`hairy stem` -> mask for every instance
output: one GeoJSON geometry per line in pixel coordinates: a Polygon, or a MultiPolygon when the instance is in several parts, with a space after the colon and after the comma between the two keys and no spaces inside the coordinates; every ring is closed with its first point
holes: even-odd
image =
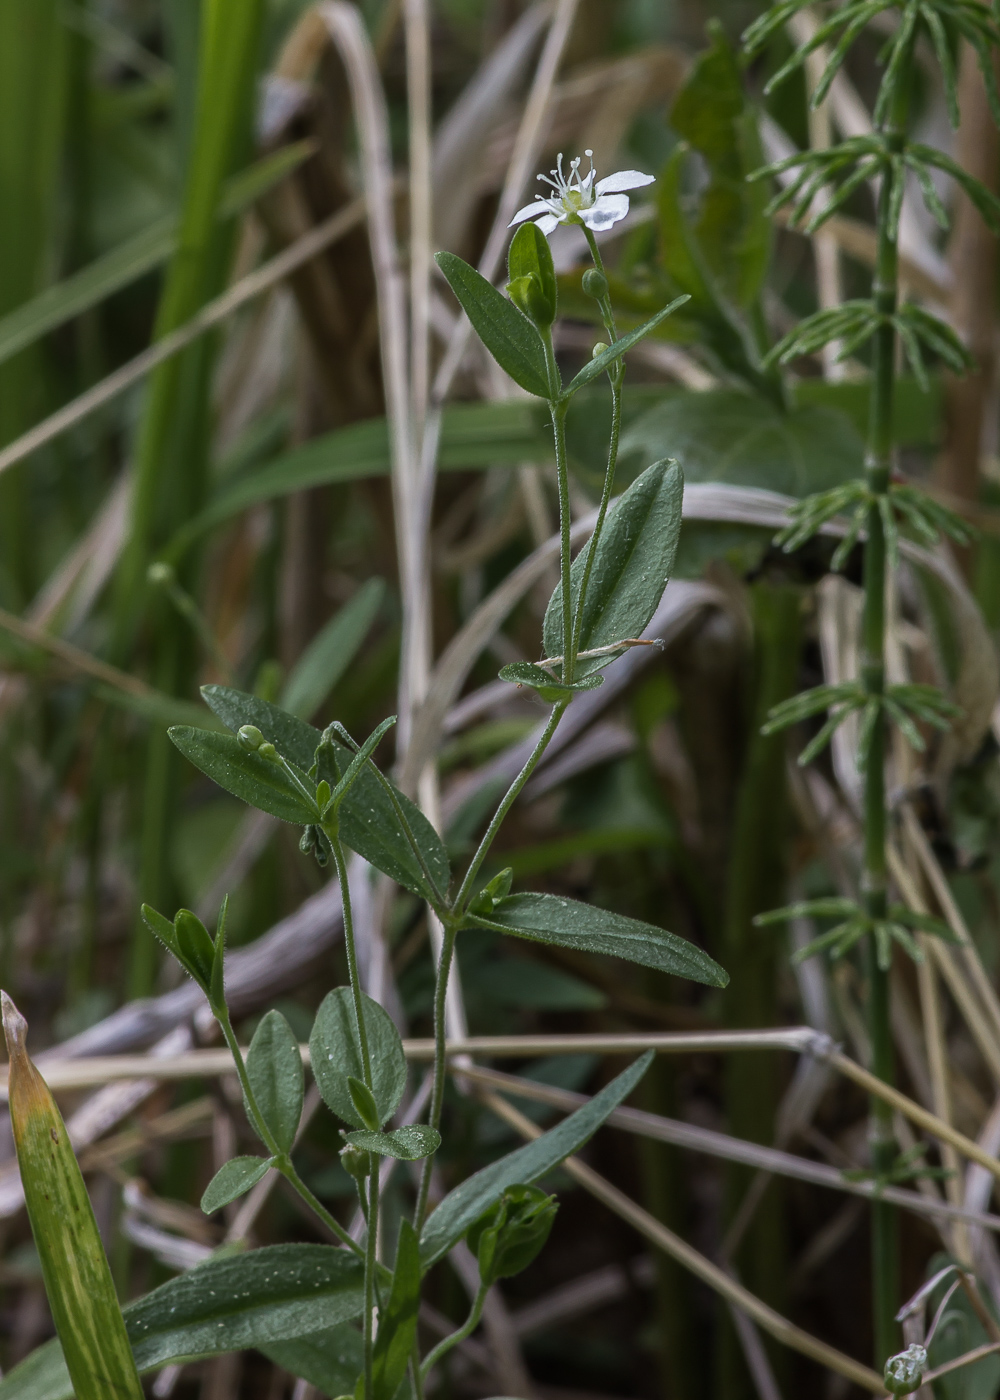
{"type": "Polygon", "coordinates": [[[440,1341],[427,1356],[420,1367],[421,1380],[425,1380],[436,1363],[451,1350],[474,1331],[480,1320],[489,1286],[481,1282],[466,1322],[461,1327],[440,1341]]]}
{"type": "Polygon", "coordinates": [[[374,1312],[375,1294],[375,1277],[377,1266],[377,1243],[379,1208],[379,1187],[380,1183],[379,1158],[369,1153],[370,1169],[369,1180],[370,1186],[365,1257],[364,1286],[365,1305],[364,1320],[364,1400],[372,1400],[373,1389],[374,1312]]]}
{"type": "Polygon", "coordinates": [[[363,1012],[363,1006],[353,926],[352,910],[346,862],[336,822],[323,825],[324,832],[330,841],[341,889],[344,929],[344,941],[348,965],[349,979],[353,999],[365,1086],[370,1090],[374,1089],[369,1046],[363,1012]]]}
{"type": "Polygon", "coordinates": [[[573,684],[576,657],[572,646],[573,632],[573,613],[571,589],[571,530],[572,526],[569,493],[565,422],[568,405],[562,402],[551,401],[550,410],[554,436],[560,517],[560,569],[564,654],[562,678],[566,684],[573,684]]]}
{"type": "MultiPolygon", "coordinates": [[[[435,986],[434,1009],[434,1038],[435,1044],[434,1075],[429,1122],[432,1127],[438,1128],[441,1118],[446,1077],[446,1014],[447,988],[459,924],[452,920],[445,924],[435,986]]],[[[415,1228],[419,1234],[426,1217],[434,1154],[424,1158],[415,1212],[415,1228]]]]}

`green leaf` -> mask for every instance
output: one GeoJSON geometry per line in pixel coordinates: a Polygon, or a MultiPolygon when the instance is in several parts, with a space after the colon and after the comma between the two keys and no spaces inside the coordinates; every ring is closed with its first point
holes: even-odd
{"type": "Polygon", "coordinates": [[[380,578],[371,578],[364,583],[347,603],[335,614],[310,643],[297,662],[281,693],[281,707],[297,717],[308,719],[319,709],[353,660],[376,618],[385,595],[385,582],[380,578]]]}
{"type": "Polygon", "coordinates": [[[49,1307],[79,1400],[142,1400],[142,1393],[108,1263],[84,1180],[60,1112],[42,1076],[31,1061],[26,1048],[27,1023],[5,992],[0,995],[9,1062],[8,1094],[11,1126],[30,1225],[38,1256],[49,1307]]]}
{"type": "MultiPolygon", "coordinates": [[[[540,1137],[475,1173],[450,1192],[432,1213],[425,1224],[420,1241],[422,1267],[426,1270],[443,1257],[509,1186],[532,1183],[544,1177],[566,1158],[579,1150],[613,1111],[629,1096],[653,1061],[652,1052],[646,1052],[579,1109],[540,1137]]],[[[0,1390],[0,1400],[6,1399],[0,1390]]]]}
{"type": "MultiPolygon", "coordinates": [[[[340,987],[329,993],[321,1004],[316,1016],[309,1042],[313,1076],[328,1107],[352,1127],[362,1129],[366,1126],[354,1105],[348,1083],[348,1078],[363,1079],[363,1070],[357,1038],[353,997],[350,988],[340,987]]],[[[399,1034],[387,1011],[363,993],[362,1003],[373,1077],[373,1091],[380,1122],[384,1124],[396,1110],[404,1092],[406,1080],[406,1062],[399,1034]]]]}
{"type": "Polygon", "coordinates": [[[499,365],[519,385],[528,392],[544,399],[551,397],[544,346],[538,332],[528,319],[471,266],[451,252],[438,252],[435,260],[478,335],[499,365]]]}
{"type": "MultiPolygon", "coordinates": [[[[585,599],[580,636],[580,652],[594,649],[627,639],[640,637],[655,612],[672,570],[681,524],[683,476],[677,462],[666,460],[651,464],[612,505],[597,544],[585,599]]],[[[562,586],[560,581],[548,604],[543,625],[544,646],[548,655],[561,655],[564,650],[562,607],[562,586]]],[[[579,552],[571,569],[571,591],[574,613],[590,551],[589,545],[579,552]]],[[[613,654],[579,660],[576,664],[583,675],[601,670],[615,658],[613,654]]]]}
{"type": "Polygon", "coordinates": [[[686,482],[720,481],[775,491],[801,498],[840,485],[863,474],[864,450],[862,439],[847,417],[831,407],[807,405],[785,413],[766,401],[734,390],[715,390],[699,393],[678,393],[643,414],[622,434],[621,457],[636,454],[643,463],[654,462],[669,453],[680,462],[686,482]]]}
{"type": "MultiPolygon", "coordinates": [[[[166,261],[176,249],[178,218],[169,214],[59,283],[49,287],[0,320],[0,363],[6,360],[44,334],[79,315],[166,261]]],[[[298,166],[314,149],[312,142],[302,141],[266,156],[224,184],[218,217],[225,218],[235,215],[298,166]]]]}
{"type": "Polygon", "coordinates": [[[253,1037],[246,1059],[246,1069],[256,1103],[279,1148],[285,1152],[290,1151],[297,1132],[304,1098],[304,1074],[299,1044],[288,1022],[280,1012],[272,1008],[261,1021],[253,1037]]]}
{"type": "MultiPolygon", "coordinates": [[[[363,1263],[351,1251],[317,1244],[284,1244],[209,1260],[126,1307],[122,1312],[140,1375],[170,1364],[252,1347],[262,1349],[276,1343],[316,1334],[360,1316],[363,1309],[363,1263]]],[[[0,1381],[0,1400],[73,1400],[73,1390],[57,1340],[44,1344],[0,1381]]]]}
{"type": "Polygon", "coordinates": [[[242,1155],[227,1161],[214,1176],[202,1195],[200,1206],[204,1214],[210,1215],[242,1196],[264,1177],[273,1164],[274,1158],[242,1155]]]}
{"type": "Polygon", "coordinates": [[[614,362],[661,324],[673,311],[688,301],[690,297],[686,294],[676,298],[646,322],[618,339],[602,353],[589,361],[577,374],[564,391],[564,397],[568,397],[575,393],[586,384],[599,377],[613,367],[614,362]]]}
{"type": "Polygon", "coordinates": [[[725,987],[729,975],[702,950],[682,937],[637,920],[552,894],[523,893],[509,896],[500,902],[489,917],[468,914],[467,925],[484,927],[533,941],[621,958],[656,970],[681,976],[710,986],[725,987]]]}
{"type": "Polygon", "coordinates": [[[563,683],[542,667],[528,662],[514,662],[503,666],[498,674],[500,679],[519,686],[527,686],[537,691],[543,700],[554,703],[570,699],[574,693],[594,689],[602,683],[604,678],[596,676],[585,677],[569,685],[563,683]]]}
{"type": "Polygon", "coordinates": [[[392,1400],[404,1377],[415,1340],[420,1299],[421,1270],[418,1238],[410,1223],[405,1218],[401,1223],[391,1290],[387,1304],[380,1312],[373,1362],[373,1400],[392,1400]]]}
{"type": "Polygon", "coordinates": [[[221,787],[250,805],[282,820],[299,825],[314,823],[319,815],[314,805],[310,808],[293,782],[280,766],[242,748],[236,737],[178,725],[168,731],[170,739],[191,762],[221,787]]]}
{"type": "Polygon", "coordinates": [[[387,1133],[380,1133],[364,1130],[352,1132],[346,1135],[346,1141],[362,1150],[405,1161],[418,1161],[438,1151],[441,1141],[440,1132],[427,1125],[406,1125],[387,1133]]]}
{"type": "Polygon", "coordinates": [[[284,1370],[307,1381],[324,1395],[333,1397],[352,1394],[364,1364],[363,1339],[357,1328],[347,1323],[288,1341],[274,1343],[256,1348],[284,1370]]]}
{"type": "Polygon", "coordinates": [[[508,291],[524,313],[538,325],[551,326],[557,315],[557,284],[552,254],[547,238],[533,222],[521,224],[513,238],[508,251],[508,271],[511,284],[519,284],[522,288],[523,301],[516,297],[510,285],[508,291]]]}
{"type": "MultiPolygon", "coordinates": [[[[404,833],[390,796],[370,768],[363,770],[339,810],[340,838],[371,864],[423,899],[437,899],[404,833]]],[[[248,723],[256,726],[284,757],[306,772],[311,768],[324,735],[304,721],[255,696],[222,686],[205,686],[201,693],[210,707],[233,731],[248,723]]],[[[392,788],[429,871],[441,892],[446,891],[452,875],[446,848],[431,823],[409,798],[392,788]]],[[[334,787],[354,755],[334,737],[324,747],[336,765],[337,772],[320,772],[334,787]]],[[[301,820],[303,824],[317,820],[314,814],[301,820]]]]}
{"type": "Polygon", "coordinates": [[[748,183],[746,177],[764,162],[754,111],[748,104],[740,65],[717,20],[709,20],[710,47],[696,57],[670,114],[670,125],[702,157],[710,178],[698,193],[699,214],[691,229],[709,271],[726,297],[741,307],[750,306],[761,290],[770,260],[772,237],[771,221],[765,213],[769,195],[763,182],[748,183]]]}
{"type": "Polygon", "coordinates": [[[353,1076],[348,1076],[347,1085],[353,1107],[367,1130],[377,1137],[380,1118],[378,1108],[371,1090],[359,1079],[353,1076]]]}

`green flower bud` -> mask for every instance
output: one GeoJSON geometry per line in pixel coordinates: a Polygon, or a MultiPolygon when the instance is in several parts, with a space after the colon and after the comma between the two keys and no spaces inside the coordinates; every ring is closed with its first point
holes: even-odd
{"type": "Polygon", "coordinates": [[[545,295],[540,279],[534,274],[529,274],[510,280],[506,288],[511,300],[525,316],[537,326],[550,327],[555,317],[555,308],[545,295]]]}
{"type": "Polygon", "coordinates": [[[248,752],[258,752],[264,742],[263,736],[259,728],[253,725],[244,725],[239,729],[237,737],[241,748],[248,752]]]}
{"type": "Polygon", "coordinates": [[[606,342],[598,341],[594,346],[592,350],[592,359],[598,358],[601,354],[610,349],[610,347],[606,342]]]}
{"type": "Polygon", "coordinates": [[[469,906],[470,912],[488,918],[493,912],[498,903],[509,894],[512,881],[512,868],[507,868],[494,877],[472,900],[469,906]]]}
{"type": "Polygon", "coordinates": [[[927,1353],[925,1348],[917,1343],[913,1343],[905,1351],[889,1358],[885,1365],[884,1378],[886,1389],[893,1395],[907,1395],[919,1389],[927,1362],[927,1353]]]}
{"type": "Polygon", "coordinates": [[[525,1269],[543,1248],[551,1229],[558,1206],[555,1199],[534,1186],[512,1185],[506,1189],[501,1198],[466,1232],[466,1241],[478,1259],[481,1281],[489,1287],[499,1279],[516,1275],[525,1269]]]}
{"type": "Polygon", "coordinates": [[[278,757],[274,744],[268,741],[264,741],[258,746],[257,751],[260,757],[269,761],[276,761],[278,757]]]}
{"type": "Polygon", "coordinates": [[[369,1153],[349,1143],[339,1153],[343,1168],[356,1180],[361,1181],[371,1173],[371,1157],[369,1153]]]}
{"type": "Polygon", "coordinates": [[[582,278],[582,289],[586,295],[596,300],[600,300],[608,294],[609,286],[606,276],[596,268],[590,268],[585,271],[582,278]]]}
{"type": "Polygon", "coordinates": [[[147,572],[147,580],[153,587],[166,587],[174,582],[176,575],[173,566],[164,561],[157,561],[149,565],[147,572]]]}

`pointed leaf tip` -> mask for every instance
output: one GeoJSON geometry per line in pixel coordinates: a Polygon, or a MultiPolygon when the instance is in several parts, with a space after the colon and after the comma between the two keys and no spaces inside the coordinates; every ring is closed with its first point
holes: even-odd
{"type": "Polygon", "coordinates": [[[9,1056],[13,1057],[15,1053],[26,1053],[26,1040],[28,1023],[6,991],[0,990],[0,1007],[9,1056]]]}

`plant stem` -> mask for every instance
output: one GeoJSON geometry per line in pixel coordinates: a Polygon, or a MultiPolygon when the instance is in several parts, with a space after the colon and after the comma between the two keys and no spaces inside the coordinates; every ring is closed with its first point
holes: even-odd
{"type": "Polygon", "coordinates": [[[365,1261],[364,1284],[365,1309],[364,1318],[364,1390],[365,1400],[372,1400],[373,1388],[374,1305],[375,1299],[374,1289],[377,1264],[377,1244],[379,1205],[379,1158],[369,1153],[371,1168],[369,1176],[370,1187],[365,1261]]]}
{"type": "Polygon", "coordinates": [[[481,1282],[467,1319],[460,1328],[440,1341],[427,1356],[420,1367],[421,1380],[425,1380],[433,1367],[439,1360],[474,1331],[479,1322],[489,1287],[481,1282]]]}
{"type": "Polygon", "coordinates": [[[361,987],[357,959],[347,867],[337,825],[335,821],[323,825],[323,830],[330,841],[341,889],[344,929],[344,940],[348,966],[349,980],[353,999],[365,1086],[373,1091],[373,1081],[367,1032],[364,1019],[361,987]]]}
{"type": "Polygon", "coordinates": [[[560,516],[560,567],[564,654],[561,679],[567,684],[572,684],[574,676],[575,656],[572,644],[573,635],[573,611],[571,587],[571,514],[569,496],[565,424],[568,404],[551,400],[549,404],[554,436],[560,516]]]}
{"type": "MultiPolygon", "coordinates": [[[[452,918],[444,924],[442,944],[435,985],[434,1010],[434,1038],[435,1044],[434,1075],[429,1123],[436,1129],[440,1126],[446,1077],[446,1009],[447,987],[459,924],[452,918]]],[[[430,1154],[423,1162],[414,1219],[418,1236],[426,1217],[434,1154],[430,1154]]]]}
{"type": "MultiPolygon", "coordinates": [[[[896,312],[898,296],[898,250],[891,222],[892,182],[889,171],[884,172],[877,213],[877,253],[873,292],[876,309],[885,318],[874,339],[871,406],[866,463],[866,480],[874,498],[868,509],[863,575],[864,588],[861,671],[865,688],[870,697],[880,701],[885,689],[885,601],[887,558],[885,535],[877,498],[888,493],[892,470],[896,335],[890,319],[896,312]]],[[[862,894],[868,916],[874,919],[884,919],[887,905],[885,756],[886,722],[880,707],[874,725],[864,779],[864,855],[862,894]]],[[[875,1361],[878,1369],[897,1348],[898,1221],[895,1209],[881,1201],[872,1206],[872,1279],[875,1361]]],[[[874,1073],[887,1084],[894,1081],[894,1062],[889,1013],[889,972],[879,967],[873,934],[868,936],[868,1010],[874,1073]]],[[[870,1132],[872,1167],[877,1177],[888,1172],[897,1154],[890,1106],[879,1100],[872,1100],[870,1132]]],[[[909,78],[903,78],[884,133],[891,146],[900,147],[904,141],[909,78]]]]}

